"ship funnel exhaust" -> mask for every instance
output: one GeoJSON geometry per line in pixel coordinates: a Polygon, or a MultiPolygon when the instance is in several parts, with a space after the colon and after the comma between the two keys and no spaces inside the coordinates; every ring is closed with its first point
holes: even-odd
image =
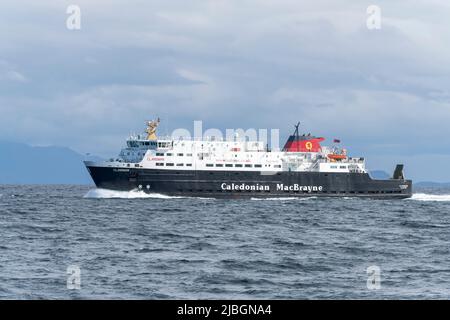
{"type": "Polygon", "coordinates": [[[403,180],[405,179],[403,171],[404,165],[402,164],[397,164],[395,170],[394,169],[393,179],[399,180],[403,180]]]}

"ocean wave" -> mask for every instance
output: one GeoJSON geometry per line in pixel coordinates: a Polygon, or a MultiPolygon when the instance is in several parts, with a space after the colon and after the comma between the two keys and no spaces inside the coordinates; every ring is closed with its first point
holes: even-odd
{"type": "Polygon", "coordinates": [[[169,199],[182,198],[184,197],[171,196],[155,193],[147,193],[143,191],[136,190],[126,191],[120,191],[105,189],[98,188],[96,189],[92,189],[87,192],[84,196],[84,198],[88,198],[111,199],[131,199],[148,198],[165,199],[169,199]]]}
{"type": "Polygon", "coordinates": [[[424,201],[431,201],[446,202],[450,202],[450,194],[432,194],[418,193],[414,193],[411,198],[407,199],[409,200],[424,201]]]}

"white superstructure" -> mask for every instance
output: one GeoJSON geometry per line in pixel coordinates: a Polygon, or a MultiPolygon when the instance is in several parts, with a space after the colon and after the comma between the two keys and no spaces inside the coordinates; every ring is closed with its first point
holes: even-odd
{"type": "Polygon", "coordinates": [[[127,146],[123,148],[116,159],[111,159],[102,165],[114,167],[135,167],[152,169],[226,171],[257,171],[269,173],[283,171],[338,172],[357,172],[361,173],[366,172],[364,158],[357,158],[347,157],[340,159],[330,159],[330,155],[336,155],[338,148],[322,147],[316,152],[268,151],[262,141],[243,141],[238,138],[231,140],[220,141],[212,139],[199,140],[191,139],[173,139],[169,138],[153,140],[143,139],[139,136],[132,136],[127,141],[127,146]]]}

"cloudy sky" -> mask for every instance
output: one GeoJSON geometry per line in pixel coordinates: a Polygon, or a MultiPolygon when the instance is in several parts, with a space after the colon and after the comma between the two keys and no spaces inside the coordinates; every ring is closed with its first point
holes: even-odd
{"type": "Polygon", "coordinates": [[[405,163],[407,176],[417,180],[450,181],[450,2],[446,0],[385,0],[381,1],[327,0],[147,0],[137,1],[95,0],[13,0],[0,2],[0,140],[24,142],[33,145],[64,145],[83,153],[89,152],[103,156],[116,155],[129,132],[143,130],[145,120],[158,116],[162,118],[161,131],[168,132],[181,127],[192,129],[194,120],[203,120],[204,128],[278,128],[284,140],[297,120],[302,122],[302,131],[332,138],[340,138],[353,156],[366,156],[369,168],[391,171],[397,162],[405,163]],[[73,3],[81,8],[81,30],[70,30],[66,27],[67,7],[73,3]],[[381,30],[367,29],[367,7],[373,3],[381,8],[381,30]]]}

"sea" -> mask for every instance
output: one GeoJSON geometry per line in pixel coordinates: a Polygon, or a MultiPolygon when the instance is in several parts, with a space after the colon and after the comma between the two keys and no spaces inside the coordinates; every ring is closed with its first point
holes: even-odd
{"type": "Polygon", "coordinates": [[[121,192],[97,189],[91,186],[71,185],[2,185],[0,189],[0,299],[450,299],[450,189],[416,189],[412,198],[405,200],[375,200],[351,198],[289,198],[233,200],[163,196],[135,191],[121,192]]]}

